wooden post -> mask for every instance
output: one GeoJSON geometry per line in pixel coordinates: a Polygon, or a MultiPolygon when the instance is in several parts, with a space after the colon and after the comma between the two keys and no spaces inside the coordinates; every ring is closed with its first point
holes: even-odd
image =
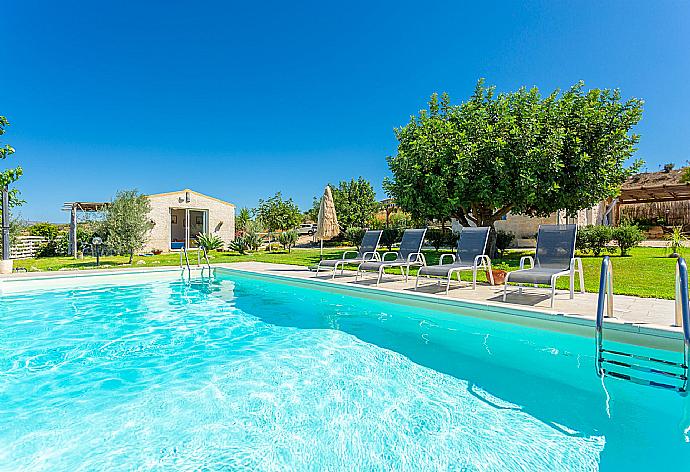
{"type": "Polygon", "coordinates": [[[10,260],[10,227],[9,204],[9,198],[8,187],[4,186],[2,189],[2,260],[10,260]]]}
{"type": "Polygon", "coordinates": [[[76,260],[78,251],[77,242],[77,206],[75,202],[71,207],[70,224],[70,253],[76,260]]]}

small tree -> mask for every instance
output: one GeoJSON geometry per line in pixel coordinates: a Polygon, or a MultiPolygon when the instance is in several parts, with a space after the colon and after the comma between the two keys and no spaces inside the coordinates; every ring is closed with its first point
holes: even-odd
{"type": "Polygon", "coordinates": [[[370,182],[360,176],[357,180],[353,179],[349,181],[341,181],[338,186],[331,185],[336,212],[338,216],[338,221],[342,228],[346,228],[354,226],[361,227],[366,227],[380,207],[374,190],[370,182]]]}
{"type": "Polygon", "coordinates": [[[271,233],[278,230],[287,230],[295,228],[302,220],[302,215],[298,207],[291,199],[283,200],[281,193],[278,192],[267,200],[259,200],[259,205],[256,212],[259,219],[271,233]]]}
{"type": "Polygon", "coordinates": [[[129,263],[132,263],[134,253],[142,249],[146,241],[149,232],[152,228],[153,224],[148,216],[151,210],[151,206],[148,197],[141,194],[136,190],[119,191],[114,199],[104,210],[103,232],[107,235],[107,244],[118,254],[129,254],[129,263]]]}
{"type": "Polygon", "coordinates": [[[629,250],[634,247],[638,246],[644,239],[644,234],[637,225],[632,224],[628,222],[624,222],[613,230],[613,238],[617,243],[621,252],[621,256],[625,256],[629,255],[629,250]]]}
{"type": "Polygon", "coordinates": [[[514,233],[508,231],[498,230],[496,234],[496,247],[500,254],[502,258],[505,256],[505,252],[508,248],[512,244],[516,237],[514,233]]]}
{"type": "Polygon", "coordinates": [[[236,219],[236,232],[241,233],[241,234],[247,231],[247,227],[250,221],[251,221],[251,217],[249,209],[245,207],[242,207],[239,212],[236,219]]]}
{"type": "MultiPolygon", "coordinates": [[[[22,167],[18,166],[14,168],[5,169],[0,171],[0,192],[7,187],[8,191],[8,202],[9,208],[5,209],[9,216],[9,209],[22,203],[17,189],[9,189],[9,186],[20,178],[23,172],[22,167]]],[[[14,148],[8,144],[3,145],[0,141],[0,161],[4,161],[15,152],[14,148]]],[[[5,129],[9,124],[8,120],[3,116],[0,115],[0,137],[5,133],[5,129]]],[[[3,225],[2,218],[2,201],[0,198],[0,225],[3,225]]],[[[11,233],[12,222],[11,217],[8,217],[8,224],[11,233]]],[[[2,235],[0,232],[0,242],[2,239],[2,235]]],[[[6,257],[10,257],[7,253],[6,257]]]]}

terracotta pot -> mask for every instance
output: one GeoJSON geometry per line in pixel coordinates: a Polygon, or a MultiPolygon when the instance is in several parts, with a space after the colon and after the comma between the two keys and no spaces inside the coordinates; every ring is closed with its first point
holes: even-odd
{"type": "MultiPolygon", "coordinates": [[[[491,273],[492,272],[494,283],[493,285],[502,285],[505,283],[505,279],[507,274],[507,271],[498,269],[492,269],[491,273]]],[[[491,281],[490,280],[490,279],[488,271],[486,271],[486,274],[487,280],[491,281]]]]}

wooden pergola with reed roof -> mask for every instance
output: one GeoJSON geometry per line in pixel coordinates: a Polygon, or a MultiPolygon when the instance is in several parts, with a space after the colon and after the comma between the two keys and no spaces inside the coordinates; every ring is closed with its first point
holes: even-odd
{"type": "Polygon", "coordinates": [[[78,212],[87,213],[94,213],[101,212],[108,204],[108,202],[64,202],[61,210],[70,212],[69,248],[68,254],[77,257],[78,250],[77,231],[77,223],[78,225],[77,216],[78,212]]]}
{"type": "Polygon", "coordinates": [[[609,224],[616,225],[620,222],[621,212],[644,213],[648,215],[660,213],[657,217],[668,218],[671,213],[673,218],[683,224],[690,224],[688,210],[690,206],[690,182],[685,182],[683,177],[687,168],[680,168],[648,173],[643,173],[635,175],[622,185],[620,195],[608,203],[606,213],[610,215],[609,224]]]}

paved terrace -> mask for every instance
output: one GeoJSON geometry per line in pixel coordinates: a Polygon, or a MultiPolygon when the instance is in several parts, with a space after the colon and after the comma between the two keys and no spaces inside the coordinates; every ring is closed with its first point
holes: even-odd
{"type": "MultiPolygon", "coordinates": [[[[437,297],[466,301],[534,309],[557,316],[566,316],[595,320],[598,295],[594,293],[576,293],[574,299],[570,299],[568,291],[557,291],[553,310],[550,306],[550,289],[525,287],[522,295],[518,294],[517,287],[509,287],[507,302],[502,302],[503,286],[493,286],[478,283],[476,290],[472,290],[471,283],[452,283],[449,295],[445,295],[445,285],[438,285],[435,279],[421,278],[417,293],[423,293],[437,297]]],[[[620,295],[614,295],[614,322],[625,324],[634,329],[643,332],[650,328],[682,333],[682,329],[674,326],[674,300],[668,300],[620,295]]],[[[231,264],[221,264],[221,266],[254,272],[308,279],[315,279],[315,273],[302,266],[254,262],[240,262],[231,264]]],[[[338,284],[353,284],[376,288],[376,273],[366,273],[364,279],[355,282],[355,272],[346,270],[343,276],[338,275],[332,280],[332,272],[320,272],[317,279],[338,284]]],[[[407,284],[399,274],[385,274],[378,289],[389,291],[414,293],[415,277],[411,276],[407,284]]]]}

